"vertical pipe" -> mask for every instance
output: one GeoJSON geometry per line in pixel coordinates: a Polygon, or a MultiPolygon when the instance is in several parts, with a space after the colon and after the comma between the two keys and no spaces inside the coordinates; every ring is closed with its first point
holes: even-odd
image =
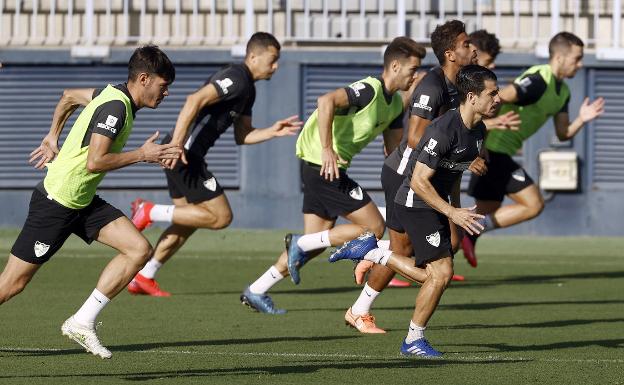
{"type": "Polygon", "coordinates": [[[310,39],[310,8],[309,1],[304,1],[304,38],[308,39],[309,37],[310,39]]]}
{"type": "Polygon", "coordinates": [[[210,5],[211,5],[210,12],[210,34],[212,39],[216,39],[216,0],[211,0],[210,5]]]}
{"type": "Polygon", "coordinates": [[[519,32],[520,30],[520,0],[514,0],[513,4],[514,10],[514,32],[513,34],[515,42],[520,40],[519,32]]]}
{"type": "Polygon", "coordinates": [[[175,14],[175,37],[179,39],[181,36],[181,1],[183,0],[178,0],[176,1],[175,14]]]}
{"type": "Polygon", "coordinates": [[[273,17],[274,19],[273,5],[272,0],[267,0],[267,11],[268,17],[267,24],[268,22],[267,28],[269,33],[273,34],[273,17]]]}
{"type": "Polygon", "coordinates": [[[406,13],[405,0],[397,0],[397,36],[405,36],[406,32],[406,24],[406,13]]]}
{"type": "Polygon", "coordinates": [[[233,0],[228,0],[227,3],[227,37],[229,38],[233,38],[234,34],[233,29],[233,0]]]}
{"type": "Polygon", "coordinates": [[[324,39],[327,39],[329,34],[329,26],[328,5],[328,0],[323,0],[323,6],[322,4],[323,9],[322,24],[323,24],[322,31],[322,35],[324,39]]]}
{"type": "Polygon", "coordinates": [[[341,0],[341,34],[343,40],[347,37],[347,20],[346,13],[347,7],[346,0],[341,0]]]}
{"type": "Polygon", "coordinates": [[[291,0],[286,0],[286,37],[288,38],[292,38],[292,9],[291,0]]]}
{"type": "Polygon", "coordinates": [[[532,0],[532,21],[533,43],[537,45],[538,35],[538,30],[539,26],[538,21],[538,0],[532,0]]]}
{"type": "Polygon", "coordinates": [[[245,35],[246,39],[244,40],[248,40],[254,32],[254,15],[253,0],[246,0],[245,3],[245,35]]]}
{"type": "Polygon", "coordinates": [[[37,35],[37,27],[38,7],[38,0],[32,0],[32,9],[33,7],[31,18],[31,25],[30,38],[32,39],[36,37],[37,35]]]}
{"type": "MultiPolygon", "coordinates": [[[[420,0],[419,3],[420,12],[419,23],[419,37],[420,41],[425,41],[427,40],[426,31],[427,33],[426,25],[427,21],[426,16],[426,7],[425,0],[420,0]]],[[[457,1],[461,1],[463,0],[459,0],[457,1]]]]}
{"type": "Polygon", "coordinates": [[[378,36],[380,39],[383,38],[384,33],[384,9],[385,3],[384,5],[384,0],[377,0],[379,1],[378,6],[379,10],[378,11],[378,36]]]}
{"type": "MultiPolygon", "coordinates": [[[[482,29],[482,0],[476,0],[477,11],[476,14],[476,28],[477,30],[482,29]]],[[[538,0],[533,0],[536,1],[538,0]]]]}
{"type": "Polygon", "coordinates": [[[360,36],[362,40],[365,39],[366,35],[365,30],[366,26],[365,7],[365,0],[360,0],[360,36]]]}
{"type": "Polygon", "coordinates": [[[501,36],[501,8],[501,0],[495,0],[495,35],[497,36],[501,36]]]}
{"type": "Polygon", "coordinates": [[[594,3],[594,13],[593,17],[594,21],[594,32],[593,30],[594,47],[598,46],[599,23],[600,19],[599,18],[600,10],[599,8],[600,0],[595,0],[594,3]]]}
{"type": "Polygon", "coordinates": [[[560,9],[560,5],[559,0],[551,0],[551,36],[553,36],[559,32],[560,30],[559,23],[560,9]]]}

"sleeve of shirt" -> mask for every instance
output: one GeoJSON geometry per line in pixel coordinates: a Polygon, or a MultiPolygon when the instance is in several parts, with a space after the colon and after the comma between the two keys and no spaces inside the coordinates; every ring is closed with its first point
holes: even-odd
{"type": "Polygon", "coordinates": [[[98,96],[100,95],[100,94],[103,90],[103,88],[99,88],[95,89],[92,95],[92,99],[94,99],[98,96]]]}
{"type": "Polygon", "coordinates": [[[546,90],[547,86],[544,80],[540,74],[531,74],[515,81],[513,84],[516,89],[518,100],[515,104],[521,106],[529,105],[537,102],[542,96],[546,90]]]}
{"type": "Polygon", "coordinates": [[[444,102],[443,91],[439,85],[434,84],[434,82],[425,78],[416,88],[412,94],[411,109],[411,114],[431,121],[438,117],[441,108],[444,102]]]}
{"type": "Polygon", "coordinates": [[[430,168],[436,170],[438,167],[440,160],[446,156],[451,148],[451,142],[449,137],[443,129],[433,126],[429,126],[426,133],[421,140],[419,146],[422,145],[422,149],[418,156],[417,161],[426,165],[430,168]]]}
{"type": "Polygon", "coordinates": [[[404,117],[404,112],[403,112],[393,120],[390,124],[388,128],[389,129],[402,129],[404,125],[403,123],[404,117]]]}
{"type": "Polygon", "coordinates": [[[252,115],[252,109],[255,102],[255,93],[253,97],[254,98],[250,98],[247,103],[243,112],[242,113],[243,116],[247,116],[251,117],[252,115]]]}
{"type": "Polygon", "coordinates": [[[220,71],[212,77],[209,83],[214,85],[221,100],[225,100],[226,101],[231,100],[246,94],[248,87],[248,79],[244,78],[241,73],[236,69],[231,67],[220,71]]]}
{"type": "Polygon", "coordinates": [[[363,108],[369,104],[373,100],[375,93],[373,87],[369,84],[361,82],[356,82],[347,87],[344,88],[347,93],[349,105],[349,107],[355,107],[359,109],[363,108]]]}
{"type": "Polygon", "coordinates": [[[126,113],[126,106],[119,100],[112,100],[99,106],[95,111],[91,121],[93,133],[101,134],[114,140],[120,133],[125,123],[126,113]]]}
{"type": "Polygon", "coordinates": [[[559,113],[568,113],[569,106],[570,96],[568,96],[563,106],[562,107],[559,111],[559,113]]]}

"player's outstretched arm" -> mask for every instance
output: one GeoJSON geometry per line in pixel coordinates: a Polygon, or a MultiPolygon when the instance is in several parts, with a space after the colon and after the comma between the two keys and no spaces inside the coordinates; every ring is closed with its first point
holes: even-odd
{"type": "Polygon", "coordinates": [[[303,124],[296,114],[287,118],[276,121],[271,127],[260,129],[252,127],[251,116],[243,116],[234,122],[235,137],[236,143],[239,145],[257,144],[277,137],[290,136],[296,135],[303,124]]]}
{"type": "Polygon", "coordinates": [[[555,115],[554,120],[556,133],[559,140],[564,141],[568,140],[575,136],[578,133],[585,123],[589,122],[600,116],[604,111],[604,100],[601,96],[591,103],[589,102],[589,98],[586,97],[583,102],[580,108],[578,117],[572,122],[569,121],[569,116],[567,112],[561,112],[555,115]]]}
{"type": "Polygon", "coordinates": [[[65,89],[55,109],[49,132],[44,138],[39,146],[30,153],[29,163],[35,163],[34,167],[38,169],[44,168],[46,163],[52,161],[59,152],[58,145],[58,140],[66,122],[71,115],[78,107],[87,105],[92,99],[95,89],[90,88],[84,89],[65,89]]]}
{"type": "Polygon", "coordinates": [[[516,131],[520,129],[521,122],[520,115],[513,111],[509,111],[494,118],[492,118],[483,120],[487,130],[497,129],[502,130],[507,130],[516,131]]]}
{"type": "Polygon", "coordinates": [[[155,143],[159,136],[159,132],[155,132],[140,148],[131,151],[119,153],[109,153],[110,147],[113,143],[113,139],[97,133],[93,133],[90,141],[87,160],[87,170],[92,173],[99,172],[105,172],[121,168],[139,162],[158,163],[162,164],[166,160],[176,159],[180,157],[182,150],[178,145],[171,143],[162,145],[155,143]]]}
{"type": "Polygon", "coordinates": [[[456,224],[464,229],[470,234],[479,234],[483,227],[477,220],[484,216],[475,213],[476,206],[468,208],[454,207],[439,196],[439,195],[429,180],[435,175],[435,170],[430,168],[419,160],[416,164],[410,183],[412,190],[430,206],[437,211],[443,214],[452,220],[456,224]]]}

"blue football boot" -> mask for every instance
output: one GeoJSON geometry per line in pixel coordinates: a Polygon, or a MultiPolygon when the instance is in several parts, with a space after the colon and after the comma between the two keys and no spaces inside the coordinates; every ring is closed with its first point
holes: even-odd
{"type": "Polygon", "coordinates": [[[297,242],[302,235],[300,234],[290,234],[290,233],[286,235],[284,240],[287,253],[287,266],[289,274],[293,283],[297,285],[300,283],[300,279],[299,270],[308,260],[307,254],[302,250],[298,247],[297,242]]]}
{"type": "Polygon", "coordinates": [[[242,304],[246,305],[255,310],[261,313],[272,314],[276,315],[283,314],[287,312],[285,309],[277,309],[274,304],[271,298],[266,294],[255,294],[250,292],[249,287],[247,287],[241,295],[240,298],[242,304]]]}
{"type": "Polygon", "coordinates": [[[334,262],[339,260],[348,259],[355,261],[361,261],[368,252],[378,247],[377,244],[377,240],[375,236],[372,232],[366,232],[355,239],[354,239],[345,243],[331,254],[329,258],[329,262],[334,262]]]}
{"type": "Polygon", "coordinates": [[[432,358],[439,357],[444,354],[434,349],[425,338],[420,338],[408,344],[404,339],[401,348],[401,354],[407,356],[427,358],[432,358]]]}

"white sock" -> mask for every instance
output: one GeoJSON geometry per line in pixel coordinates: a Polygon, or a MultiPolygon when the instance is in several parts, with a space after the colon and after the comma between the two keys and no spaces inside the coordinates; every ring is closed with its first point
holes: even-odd
{"type": "Polygon", "coordinates": [[[141,270],[139,273],[146,278],[150,279],[154,279],[155,276],[158,271],[162,266],[163,264],[155,259],[156,258],[151,258],[141,270]]]}
{"type": "Polygon", "coordinates": [[[352,312],[355,316],[368,314],[372,305],[376,298],[380,293],[372,288],[366,283],[360,295],[352,307],[352,312]]]}
{"type": "Polygon", "coordinates": [[[302,251],[307,252],[307,251],[330,247],[331,245],[329,238],[329,229],[324,231],[310,234],[303,235],[298,239],[297,244],[302,251]]]}
{"type": "Polygon", "coordinates": [[[413,321],[410,321],[410,324],[407,337],[406,336],[405,342],[409,344],[413,342],[418,339],[424,338],[424,332],[426,328],[426,327],[417,326],[413,321]]]}
{"type": "Polygon", "coordinates": [[[111,300],[108,298],[98,290],[94,289],[90,296],[87,299],[80,309],[73,315],[74,319],[80,324],[87,326],[93,326],[96,318],[100,312],[111,300]]]}
{"type": "Polygon", "coordinates": [[[275,266],[271,266],[268,270],[253,283],[249,287],[250,293],[259,294],[263,294],[267,292],[271,287],[284,278],[284,277],[275,266]]]}
{"type": "Polygon", "coordinates": [[[389,250],[390,242],[389,240],[378,240],[377,242],[378,248],[389,250]]]}
{"type": "Polygon", "coordinates": [[[165,205],[155,204],[150,211],[150,220],[154,221],[171,223],[172,222],[175,205],[165,205]]]}
{"type": "Polygon", "coordinates": [[[377,264],[380,264],[385,266],[388,260],[392,253],[392,251],[385,249],[379,248],[375,248],[366,254],[363,259],[369,261],[371,261],[377,264]]]}

